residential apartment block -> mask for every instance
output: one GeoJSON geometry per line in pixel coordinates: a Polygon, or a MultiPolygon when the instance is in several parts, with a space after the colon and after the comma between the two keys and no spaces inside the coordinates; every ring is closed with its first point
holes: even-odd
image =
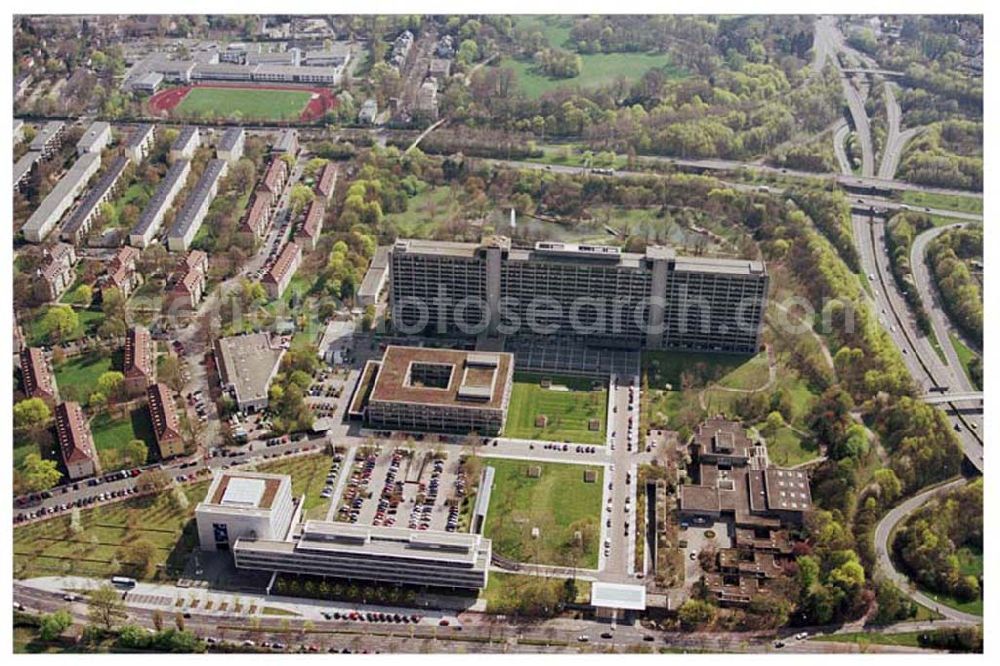
{"type": "Polygon", "coordinates": [[[182,160],[189,160],[193,158],[197,149],[200,145],[200,133],[197,126],[185,126],[180,132],[170,147],[169,158],[171,161],[182,160]]]}
{"type": "Polygon", "coordinates": [[[30,398],[39,398],[53,405],[57,397],[55,379],[51,368],[43,350],[37,347],[29,347],[21,349],[19,356],[22,384],[25,395],[30,398]]]}
{"type": "Polygon", "coordinates": [[[127,331],[124,349],[123,368],[125,391],[132,397],[144,394],[148,386],[155,381],[155,362],[154,343],[148,329],[140,325],[135,325],[127,331]]]}
{"type": "Polygon", "coordinates": [[[181,433],[178,413],[173,392],[165,383],[152,383],[145,389],[147,400],[148,408],[161,459],[168,459],[184,454],[184,445],[181,433]]]}
{"type": "Polygon", "coordinates": [[[200,178],[189,195],[184,206],[177,215],[173,226],[168,235],[167,242],[168,248],[172,251],[187,251],[201,226],[212,202],[217,195],[219,183],[229,170],[226,160],[214,159],[209,162],[200,178]]]}
{"type": "Polygon", "coordinates": [[[111,127],[109,123],[102,121],[97,121],[90,125],[78,142],[76,147],[78,155],[82,155],[86,153],[98,153],[106,147],[111,142],[111,127]]]}
{"type": "Polygon", "coordinates": [[[62,459],[68,478],[72,481],[91,476],[98,472],[99,466],[91,431],[86,417],[78,402],[63,402],[56,406],[55,411],[56,430],[62,459]]]}
{"type": "Polygon", "coordinates": [[[280,298],[298,269],[302,259],[302,248],[293,240],[285,245],[261,281],[272,300],[280,298]]]}
{"type": "Polygon", "coordinates": [[[123,181],[123,177],[130,164],[129,160],[123,156],[119,156],[112,160],[100,178],[87,194],[71,215],[63,226],[60,235],[62,240],[78,245],[90,230],[94,222],[101,214],[101,204],[108,202],[117,194],[123,181]]]}
{"type": "Polygon", "coordinates": [[[299,245],[310,250],[314,250],[322,231],[323,223],[326,212],[325,206],[322,199],[314,199],[310,204],[305,215],[302,223],[295,236],[295,242],[299,245]]]}
{"type": "Polygon", "coordinates": [[[173,286],[169,289],[168,298],[171,307],[175,309],[196,309],[203,295],[207,278],[208,268],[208,255],[201,250],[193,250],[188,253],[175,272],[176,277],[173,286]]]}
{"type": "Polygon", "coordinates": [[[155,141],[155,125],[149,124],[142,124],[135,127],[125,143],[126,154],[134,164],[138,164],[143,161],[151,149],[155,141]]]}
{"type": "Polygon", "coordinates": [[[187,159],[177,159],[170,167],[157,186],[156,190],[147,204],[134,228],[130,231],[128,240],[130,245],[140,248],[147,248],[161,228],[166,212],[170,209],[178,194],[183,190],[191,170],[191,162],[187,159]]]}
{"type": "Polygon", "coordinates": [[[25,223],[21,231],[26,241],[33,243],[41,243],[52,230],[64,214],[83,191],[91,178],[100,169],[101,155],[96,153],[88,153],[79,157],[75,163],[63,176],[25,223]]]}
{"type": "Polygon", "coordinates": [[[42,265],[38,270],[36,275],[37,279],[33,286],[37,298],[46,301],[54,301],[60,298],[76,279],[76,270],[77,256],[73,246],[65,243],[58,243],[51,248],[45,251],[42,265]]]}
{"type": "Polygon", "coordinates": [[[216,154],[217,158],[225,160],[228,164],[232,165],[240,159],[243,154],[246,133],[242,127],[231,127],[224,132],[216,148],[216,154]]]}

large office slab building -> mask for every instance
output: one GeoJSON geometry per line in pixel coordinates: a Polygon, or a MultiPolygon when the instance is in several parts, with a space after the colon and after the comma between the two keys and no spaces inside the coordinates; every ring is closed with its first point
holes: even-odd
{"type": "Polygon", "coordinates": [[[374,527],[335,522],[310,520],[292,530],[291,539],[239,538],[232,549],[237,568],[407,585],[471,589],[480,589],[486,587],[491,556],[491,541],[477,534],[450,533],[439,531],[421,531],[390,527],[374,527]]]}
{"type": "Polygon", "coordinates": [[[540,241],[530,248],[515,248],[507,238],[494,236],[478,244],[401,239],[390,248],[390,295],[393,323],[399,332],[478,336],[521,334],[572,336],[607,345],[637,348],[753,353],[759,349],[769,278],[763,261],[731,258],[678,257],[670,248],[651,246],[643,254],[623,252],[617,247],[540,241]]]}

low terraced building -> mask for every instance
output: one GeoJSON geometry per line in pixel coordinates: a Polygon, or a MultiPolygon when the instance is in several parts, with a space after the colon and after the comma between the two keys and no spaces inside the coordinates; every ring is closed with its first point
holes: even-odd
{"type": "Polygon", "coordinates": [[[389,346],[377,368],[365,408],[366,421],[374,428],[390,430],[469,433],[474,432],[484,435],[497,435],[503,430],[513,385],[514,357],[509,353],[485,353],[443,349],[389,346]]]}

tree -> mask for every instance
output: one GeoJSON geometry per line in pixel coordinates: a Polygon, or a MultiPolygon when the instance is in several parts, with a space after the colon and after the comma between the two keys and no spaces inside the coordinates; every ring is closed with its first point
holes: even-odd
{"type": "Polygon", "coordinates": [[[152,621],[155,628],[158,632],[163,630],[163,624],[164,620],[162,612],[157,610],[152,613],[152,621]]]}
{"type": "Polygon", "coordinates": [[[293,215],[297,214],[303,210],[313,201],[314,197],[313,190],[307,186],[302,184],[297,184],[293,187],[289,197],[289,204],[293,215]]]}
{"type": "Polygon", "coordinates": [[[716,609],[713,605],[706,601],[690,598],[678,609],[678,617],[683,628],[689,630],[709,624],[715,619],[716,613],[716,609]]]}
{"type": "Polygon", "coordinates": [[[72,625],[72,616],[65,610],[60,610],[53,613],[42,616],[39,626],[39,638],[44,641],[52,641],[59,637],[68,627],[72,625]]]}
{"type": "Polygon", "coordinates": [[[59,342],[65,339],[75,331],[79,325],[79,319],[77,314],[69,305],[54,305],[47,309],[45,314],[42,318],[42,327],[48,334],[53,342],[59,342]]]}
{"type": "Polygon", "coordinates": [[[92,287],[86,284],[81,284],[73,293],[72,299],[74,303],[78,304],[84,307],[89,307],[91,304],[93,296],[93,292],[92,287]]]}
{"type": "Polygon", "coordinates": [[[183,362],[176,356],[171,354],[163,357],[158,370],[159,379],[170,387],[173,391],[178,393],[183,390],[184,384],[182,369],[183,362]]]}
{"type": "Polygon", "coordinates": [[[124,448],[124,455],[131,465],[136,466],[140,466],[145,465],[148,457],[148,447],[144,441],[137,439],[133,439],[126,444],[124,448]]]}
{"type": "Polygon", "coordinates": [[[43,459],[36,453],[29,453],[22,462],[21,469],[25,487],[32,492],[48,489],[58,484],[62,476],[55,461],[43,459]]]}
{"type": "Polygon", "coordinates": [[[46,424],[52,417],[50,409],[44,400],[36,397],[23,400],[15,404],[13,409],[14,417],[14,424],[16,428],[23,428],[31,430],[38,428],[46,424]]]}
{"type": "Polygon", "coordinates": [[[124,374],[118,371],[106,371],[100,375],[97,381],[97,390],[109,398],[113,398],[116,400],[122,399],[124,392],[124,374]]]}
{"type": "Polygon", "coordinates": [[[119,619],[126,616],[124,603],[118,590],[107,583],[91,591],[88,600],[88,616],[90,623],[106,631],[112,630],[119,619]]]}

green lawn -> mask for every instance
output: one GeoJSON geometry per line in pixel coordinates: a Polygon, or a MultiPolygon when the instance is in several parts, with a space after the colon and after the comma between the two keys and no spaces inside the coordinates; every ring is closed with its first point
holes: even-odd
{"type": "MultiPolygon", "coordinates": [[[[78,319],[78,326],[67,336],[63,338],[63,342],[72,341],[90,335],[95,335],[104,318],[103,313],[98,309],[89,309],[85,310],[75,309],[78,319]]],[[[47,310],[47,306],[40,310],[36,316],[29,320],[22,319],[27,343],[32,346],[49,345],[55,341],[50,338],[50,332],[44,322],[44,316],[47,310]]]]}
{"type": "Polygon", "coordinates": [[[794,430],[786,426],[779,429],[773,436],[766,438],[769,460],[774,464],[785,467],[797,465],[817,457],[820,453],[815,449],[815,445],[807,441],[794,430]]]}
{"type": "MultiPolygon", "coordinates": [[[[289,474],[292,479],[292,493],[295,498],[305,495],[304,507],[305,517],[313,519],[325,519],[327,511],[330,505],[330,500],[321,498],[320,493],[326,485],[326,477],[329,470],[332,458],[325,454],[305,455],[263,464],[258,466],[258,471],[279,474],[289,474]]],[[[350,468],[343,468],[343,473],[350,468]]]]}
{"type": "MultiPolygon", "coordinates": [[[[962,575],[971,575],[979,577],[983,576],[983,555],[981,550],[966,546],[958,549],[956,553],[962,575]]],[[[981,616],[983,612],[983,599],[981,594],[978,599],[971,601],[962,601],[953,597],[921,588],[927,596],[944,605],[963,612],[981,616]]]]}
{"type": "Polygon", "coordinates": [[[919,635],[924,632],[913,632],[889,633],[867,632],[857,632],[817,636],[810,640],[829,642],[863,644],[870,644],[915,647],[920,647],[918,640],[919,635]]]}
{"type": "Polygon", "coordinates": [[[206,88],[196,87],[189,92],[175,109],[175,113],[184,116],[216,117],[279,120],[297,120],[311,97],[311,92],[301,91],[242,88],[206,88]]]}
{"type": "Polygon", "coordinates": [[[670,78],[680,78],[684,76],[683,71],[671,63],[670,55],[655,53],[603,53],[601,54],[580,54],[581,67],[579,76],[571,78],[552,78],[536,72],[534,62],[509,57],[503,58],[499,63],[500,67],[512,69],[515,73],[516,81],[522,92],[529,97],[537,98],[546,93],[562,88],[592,88],[613,83],[619,78],[623,78],[631,82],[639,79],[650,69],[660,69],[670,78]]]}
{"type": "Polygon", "coordinates": [[[64,399],[70,400],[74,399],[86,404],[90,394],[96,389],[98,378],[105,372],[112,370],[113,362],[111,356],[105,356],[95,352],[89,352],[81,355],[72,357],[54,367],[55,378],[61,395],[64,399]]]}
{"type": "MultiPolygon", "coordinates": [[[[487,587],[481,592],[481,598],[486,601],[488,613],[508,614],[517,607],[522,596],[528,589],[543,586],[550,589],[551,594],[558,598],[564,598],[566,594],[566,579],[558,578],[546,578],[529,575],[500,572],[490,572],[487,587]]],[[[590,603],[591,581],[576,580],[576,599],[568,600],[577,603],[590,603]]]]}
{"type": "Polygon", "coordinates": [[[185,488],[189,506],[184,509],[178,508],[169,493],[135,498],[122,502],[81,511],[82,531],[76,534],[70,529],[70,516],[64,516],[13,529],[14,575],[19,578],[53,575],[76,575],[103,578],[117,574],[143,577],[130,566],[125,553],[119,552],[122,546],[140,538],[148,540],[157,547],[156,562],[167,566],[164,574],[153,574],[152,579],[176,578],[187,556],[196,545],[197,537],[193,519],[194,508],[207,492],[208,482],[204,481],[185,488]]]}
{"type": "Polygon", "coordinates": [[[117,460],[118,455],[127,443],[135,439],[143,440],[149,451],[149,460],[156,459],[158,450],[149,414],[144,406],[132,410],[127,416],[114,418],[107,412],[95,416],[91,421],[91,431],[104,471],[109,471],[129,466],[126,462],[117,460]]]}
{"type": "Polygon", "coordinates": [[[907,190],[902,192],[901,202],[909,205],[964,212],[981,214],[983,210],[983,197],[977,197],[907,190]]]}
{"type": "Polygon", "coordinates": [[[487,457],[483,463],[495,468],[495,477],[484,532],[485,536],[492,539],[495,553],[519,561],[596,569],[598,559],[603,481],[603,468],[571,464],[530,462],[487,457]],[[584,482],[584,473],[588,470],[596,471],[597,477],[593,483],[584,482]],[[540,468],[539,478],[529,478],[528,468],[540,468]],[[573,541],[576,530],[581,532],[582,541],[579,545],[573,541]],[[537,526],[540,538],[532,538],[532,530],[537,526]]]}
{"type": "MultiPolygon", "coordinates": [[[[970,371],[970,365],[977,355],[974,351],[964,344],[960,337],[949,331],[950,341],[954,348],[960,362],[967,377],[975,384],[970,371]]],[[[983,387],[979,386],[980,390],[983,387]]]]}
{"type": "Polygon", "coordinates": [[[607,405],[607,387],[603,386],[600,390],[594,390],[589,379],[572,378],[538,374],[516,373],[504,432],[506,436],[514,438],[546,440],[587,444],[603,444],[605,440],[607,405]],[[538,427],[535,420],[543,415],[547,418],[547,426],[538,427]],[[548,378],[552,383],[550,388],[542,387],[540,381],[548,378]],[[598,420],[598,430],[589,429],[590,420],[598,420]]]}
{"type": "Polygon", "coordinates": [[[457,194],[449,186],[430,186],[422,183],[416,194],[408,199],[406,211],[386,215],[386,221],[394,226],[400,237],[423,238],[430,238],[437,229],[450,220],[461,218],[461,208],[457,194]]]}
{"type": "Polygon", "coordinates": [[[703,388],[714,382],[724,382],[726,377],[754,360],[754,356],[710,353],[655,351],[647,351],[642,353],[642,370],[648,377],[650,387],[662,389],[669,387],[673,390],[703,388]]]}
{"type": "Polygon", "coordinates": [[[527,32],[541,32],[551,47],[563,48],[570,36],[574,21],[574,17],[558,15],[543,15],[531,14],[529,15],[519,15],[514,17],[518,29],[527,32]]]}

